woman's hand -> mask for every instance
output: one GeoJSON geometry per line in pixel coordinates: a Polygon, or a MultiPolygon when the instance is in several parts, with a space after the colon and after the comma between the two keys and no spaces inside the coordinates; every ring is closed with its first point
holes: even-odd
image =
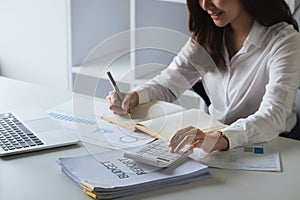
{"type": "Polygon", "coordinates": [[[118,97],[117,93],[115,91],[111,91],[107,97],[106,98],[109,105],[109,109],[115,114],[120,115],[124,115],[128,114],[131,110],[139,104],[139,98],[137,92],[124,92],[120,93],[123,95],[124,100],[121,102],[118,97]]]}
{"type": "Polygon", "coordinates": [[[191,126],[188,127],[184,128],[175,132],[169,141],[169,145],[171,153],[176,153],[180,151],[181,149],[187,145],[188,144],[190,149],[197,148],[195,147],[200,148],[207,153],[215,151],[219,151],[228,149],[229,145],[228,139],[224,136],[223,136],[221,132],[214,132],[206,134],[199,129],[191,126]]]}

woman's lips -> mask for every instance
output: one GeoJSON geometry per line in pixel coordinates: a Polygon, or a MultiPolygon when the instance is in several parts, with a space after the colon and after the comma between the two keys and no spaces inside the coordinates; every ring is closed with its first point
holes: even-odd
{"type": "Polygon", "coordinates": [[[224,12],[219,12],[217,13],[209,13],[209,14],[213,20],[218,20],[222,14],[224,12]]]}

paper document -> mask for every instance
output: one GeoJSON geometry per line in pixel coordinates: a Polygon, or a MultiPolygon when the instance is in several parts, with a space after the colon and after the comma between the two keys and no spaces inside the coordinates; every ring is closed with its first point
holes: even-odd
{"type": "Polygon", "coordinates": [[[174,168],[160,168],[133,161],[133,160],[123,157],[123,151],[118,150],[114,151],[110,151],[92,155],[87,155],[75,157],[61,158],[57,161],[63,172],[67,175],[75,182],[81,186],[86,194],[96,199],[111,199],[123,197],[148,191],[170,187],[171,186],[185,184],[210,178],[210,174],[208,168],[204,165],[191,159],[187,159],[184,163],[174,168]]]}
{"type": "Polygon", "coordinates": [[[146,144],[154,140],[154,138],[146,134],[138,132],[133,132],[129,130],[121,128],[120,127],[103,120],[99,117],[102,112],[107,112],[107,104],[103,102],[94,100],[95,108],[96,109],[94,113],[80,113],[75,114],[73,110],[73,102],[69,101],[62,104],[56,106],[48,110],[48,114],[55,120],[59,122],[63,127],[77,130],[78,133],[82,142],[100,146],[113,149],[120,149],[134,147],[146,144]]]}
{"type": "Polygon", "coordinates": [[[196,150],[193,155],[194,159],[198,160],[202,163],[207,165],[211,167],[214,167],[228,169],[254,170],[261,171],[281,171],[280,157],[276,143],[278,142],[275,140],[270,142],[251,146],[241,147],[227,151],[217,152],[208,154],[204,158],[198,157],[201,153],[200,149],[196,150]]]}

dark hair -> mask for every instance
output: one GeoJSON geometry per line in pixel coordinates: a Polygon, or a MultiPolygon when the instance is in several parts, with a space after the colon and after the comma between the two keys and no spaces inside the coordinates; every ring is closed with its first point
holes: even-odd
{"type": "MultiPolygon", "coordinates": [[[[217,27],[207,12],[202,9],[199,4],[199,0],[187,0],[187,4],[189,12],[189,28],[192,34],[192,38],[200,44],[210,55],[216,64],[224,63],[224,59],[222,55],[221,51],[224,29],[223,27],[217,27]]],[[[259,23],[264,26],[271,26],[277,23],[282,22],[286,22],[293,25],[294,29],[298,31],[298,27],[297,23],[294,19],[290,10],[287,4],[284,0],[240,0],[241,4],[250,15],[259,23]]],[[[225,65],[218,65],[220,69],[225,68],[225,65]]]]}

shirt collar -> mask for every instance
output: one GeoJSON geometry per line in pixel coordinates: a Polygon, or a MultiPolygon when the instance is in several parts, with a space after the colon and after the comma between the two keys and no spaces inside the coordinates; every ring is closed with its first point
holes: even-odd
{"type": "MultiPolygon", "coordinates": [[[[261,25],[256,21],[255,20],[246,39],[244,42],[243,47],[238,51],[236,55],[233,56],[233,58],[242,53],[243,53],[247,52],[252,45],[257,48],[261,48],[262,45],[267,31],[267,27],[261,25]]],[[[230,65],[230,61],[228,51],[226,45],[225,38],[225,34],[223,34],[223,46],[222,44],[223,52],[223,57],[224,55],[226,65],[228,66],[230,65]]]]}
{"type": "Polygon", "coordinates": [[[251,29],[249,34],[244,43],[246,45],[253,45],[259,48],[262,46],[264,38],[264,33],[265,35],[266,31],[267,28],[261,25],[256,21],[254,21],[254,22],[251,29]]]}

